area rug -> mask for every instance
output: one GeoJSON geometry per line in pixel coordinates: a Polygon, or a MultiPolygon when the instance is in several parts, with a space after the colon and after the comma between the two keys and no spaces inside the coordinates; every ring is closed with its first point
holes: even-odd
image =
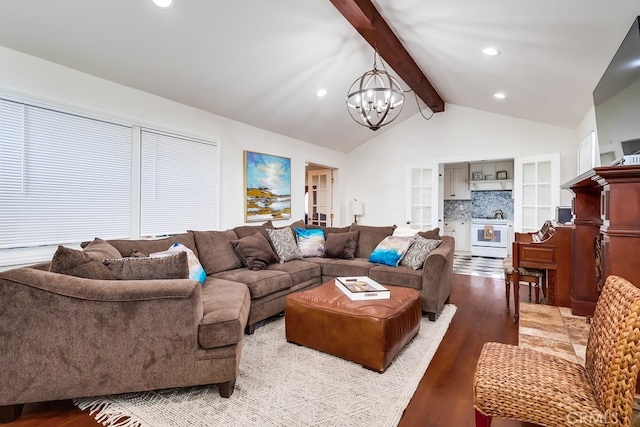
{"type": "Polygon", "coordinates": [[[371,371],[351,362],[311,349],[286,342],[283,317],[263,322],[257,327],[254,334],[246,337],[234,393],[229,399],[220,398],[216,386],[204,386],[78,399],[73,400],[77,407],[88,411],[99,422],[109,427],[242,426],[334,426],[359,427],[396,426],[446,332],[456,310],[455,306],[448,304],[435,322],[422,319],[419,333],[401,352],[383,374],[371,371]]]}

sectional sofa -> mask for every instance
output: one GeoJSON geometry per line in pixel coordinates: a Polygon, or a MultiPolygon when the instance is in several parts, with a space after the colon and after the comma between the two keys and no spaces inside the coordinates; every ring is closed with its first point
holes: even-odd
{"type": "MultiPolygon", "coordinates": [[[[59,248],[59,252],[72,257],[26,268],[18,268],[0,273],[0,341],[0,360],[0,423],[18,417],[23,403],[216,383],[221,396],[228,397],[232,394],[239,366],[244,334],[252,334],[258,322],[283,311],[287,294],[317,286],[337,276],[366,275],[381,283],[420,289],[422,310],[433,321],[451,294],[452,284],[454,239],[443,235],[441,244],[427,256],[422,268],[394,267],[369,262],[369,255],[385,237],[393,234],[396,226],[376,227],[354,224],[348,227],[323,229],[326,236],[358,236],[352,259],[315,257],[272,263],[260,269],[249,269],[238,245],[261,236],[268,237],[268,230],[276,227],[269,223],[259,226],[243,226],[223,231],[193,231],[159,240],[98,240],[84,244],[84,252],[59,248]],[[187,248],[197,257],[207,277],[202,281],[190,279],[186,255],[171,257],[139,270],[133,258],[161,252],[177,242],[187,248]],[[110,264],[103,259],[120,258],[120,280],[113,280],[110,264]],[[157,276],[161,270],[176,269],[180,265],[180,275],[157,276]]],[[[298,222],[288,226],[292,231],[306,225],[298,222]]],[[[439,237],[437,229],[426,233],[430,238],[439,237]]]]}

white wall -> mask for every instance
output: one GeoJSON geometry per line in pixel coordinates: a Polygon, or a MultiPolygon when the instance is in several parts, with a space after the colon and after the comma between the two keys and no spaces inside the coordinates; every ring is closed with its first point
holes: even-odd
{"type": "MultiPolygon", "coordinates": [[[[347,154],[338,152],[272,133],[73,70],[38,58],[0,47],[0,92],[23,95],[54,104],[122,119],[141,125],[201,138],[219,140],[221,145],[221,229],[230,228],[243,223],[243,150],[253,150],[292,158],[292,219],[284,224],[304,217],[304,163],[308,161],[339,169],[335,196],[335,225],[349,224],[352,220],[346,201],[355,198],[365,203],[365,215],[359,220],[364,224],[405,223],[405,172],[407,164],[438,163],[535,155],[560,151],[562,167],[561,182],[574,178],[576,171],[576,148],[582,137],[583,130],[574,131],[448,104],[445,112],[436,114],[428,122],[418,114],[347,154]]],[[[571,195],[563,190],[561,205],[570,204],[571,195]]],[[[591,128],[590,119],[587,113],[584,128],[591,128]]]]}
{"type": "MultiPolygon", "coordinates": [[[[446,163],[482,159],[497,159],[527,156],[559,152],[561,156],[561,183],[576,177],[576,151],[579,139],[576,131],[476,110],[447,103],[445,112],[436,114],[428,121],[418,114],[349,153],[347,157],[346,184],[346,198],[362,200],[365,206],[365,213],[358,222],[373,225],[394,223],[400,225],[405,223],[405,172],[408,164],[446,163]]],[[[561,205],[570,205],[571,195],[564,189],[561,193],[561,205]]]]}
{"type": "MultiPolygon", "coordinates": [[[[220,141],[221,153],[221,200],[220,225],[221,229],[234,227],[244,222],[243,180],[243,150],[255,151],[292,158],[292,221],[283,221],[282,225],[304,218],[304,202],[305,160],[340,169],[345,168],[346,154],[269,132],[114,83],[0,46],[0,91],[9,94],[27,96],[35,100],[123,120],[131,123],[204,139],[220,141]]],[[[335,199],[339,205],[342,198],[343,184],[338,180],[335,199]]],[[[336,213],[344,211],[337,205],[336,213]]],[[[347,221],[338,217],[339,223],[347,221]]]]}

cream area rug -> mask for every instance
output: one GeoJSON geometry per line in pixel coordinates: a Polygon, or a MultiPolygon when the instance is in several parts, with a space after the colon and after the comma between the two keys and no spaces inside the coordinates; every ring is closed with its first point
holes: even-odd
{"type": "Polygon", "coordinates": [[[234,392],[229,399],[221,398],[215,386],[203,386],[77,399],[73,402],[81,409],[89,411],[96,420],[106,426],[116,427],[233,426],[338,426],[359,427],[396,426],[447,330],[457,307],[447,304],[435,323],[422,319],[419,333],[401,352],[383,374],[368,370],[357,364],[308,348],[286,342],[284,318],[277,318],[260,323],[253,335],[246,336],[239,372],[234,392]]]}

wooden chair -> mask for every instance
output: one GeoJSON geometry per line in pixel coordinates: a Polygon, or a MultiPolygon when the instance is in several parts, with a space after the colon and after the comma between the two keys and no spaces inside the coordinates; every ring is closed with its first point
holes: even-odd
{"type": "MultiPolygon", "coordinates": [[[[546,298],[546,287],[544,271],[545,270],[519,268],[519,282],[524,282],[529,284],[529,301],[532,301],[532,284],[535,289],[535,302],[540,304],[540,290],[542,289],[543,298],[546,298]]],[[[513,262],[513,258],[504,258],[503,263],[505,279],[505,288],[507,312],[508,314],[510,311],[510,304],[511,284],[513,281],[514,297],[514,322],[518,322],[519,316],[519,295],[518,288],[520,283],[515,284],[513,275],[514,271],[513,262]]]]}
{"type": "Polygon", "coordinates": [[[631,426],[631,421],[635,387],[640,367],[640,290],[624,279],[616,276],[609,276],[598,300],[588,338],[585,366],[551,355],[511,345],[489,342],[484,345],[478,361],[473,386],[476,427],[489,427],[492,417],[508,418],[546,426],[565,426],[569,425],[592,426],[631,426]]]}

